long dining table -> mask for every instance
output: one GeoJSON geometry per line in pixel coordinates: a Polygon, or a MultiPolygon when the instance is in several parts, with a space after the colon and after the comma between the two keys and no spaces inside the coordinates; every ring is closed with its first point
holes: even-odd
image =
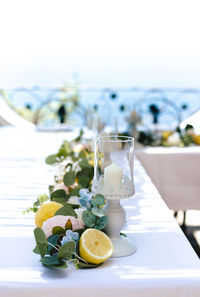
{"type": "Polygon", "coordinates": [[[98,268],[81,270],[70,267],[66,270],[52,269],[42,266],[37,255],[32,252],[35,245],[33,233],[34,225],[34,215],[21,213],[27,208],[31,206],[36,196],[48,191],[48,185],[52,183],[54,168],[45,164],[44,160],[46,156],[57,151],[59,146],[64,139],[71,140],[74,136],[74,132],[44,132],[19,130],[12,127],[0,127],[0,134],[0,297],[31,297],[36,296],[55,297],[84,297],[103,296],[116,297],[120,296],[133,297],[200,297],[200,261],[163,200],[139,161],[135,158],[135,167],[134,171],[136,195],[132,198],[122,202],[126,212],[127,220],[123,230],[137,247],[137,252],[130,256],[119,258],[111,258],[98,268]]]}
{"type": "Polygon", "coordinates": [[[147,173],[170,209],[177,210],[185,210],[193,209],[200,210],[200,182],[199,178],[200,174],[200,146],[195,146],[185,147],[140,147],[136,149],[136,155],[144,167],[147,173]]]}

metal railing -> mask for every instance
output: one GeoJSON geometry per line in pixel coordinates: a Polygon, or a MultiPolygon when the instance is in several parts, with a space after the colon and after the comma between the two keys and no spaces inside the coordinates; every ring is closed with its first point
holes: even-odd
{"type": "Polygon", "coordinates": [[[88,88],[80,87],[76,86],[67,86],[55,88],[47,87],[19,88],[8,90],[1,90],[1,94],[11,107],[20,114],[35,124],[39,124],[52,125],[61,122],[63,112],[63,122],[80,125],[90,125],[92,115],[100,116],[105,125],[112,125],[117,118],[120,124],[125,123],[132,110],[135,110],[142,120],[143,124],[147,125],[152,122],[167,125],[177,125],[183,120],[200,108],[200,89],[182,88],[141,88],[137,87],[123,88],[88,88]],[[59,107],[64,106],[64,112],[59,107]]]}

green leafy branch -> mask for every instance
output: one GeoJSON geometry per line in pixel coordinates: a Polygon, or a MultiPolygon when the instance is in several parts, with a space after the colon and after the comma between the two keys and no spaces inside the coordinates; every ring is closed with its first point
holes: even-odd
{"type": "Polygon", "coordinates": [[[38,227],[34,229],[34,234],[36,243],[36,247],[34,248],[33,252],[41,256],[40,262],[45,266],[49,267],[62,268],[67,268],[69,264],[73,264],[77,268],[94,268],[100,265],[98,265],[89,263],[83,259],[77,254],[76,245],[74,241],[69,241],[61,246],[61,241],[62,235],[58,234],[54,234],[47,239],[46,238],[43,230],[38,227]]]}
{"type": "Polygon", "coordinates": [[[57,153],[47,156],[45,160],[46,164],[53,165],[62,161],[68,157],[70,157],[75,161],[77,156],[73,149],[73,145],[76,143],[81,142],[81,141],[83,137],[83,130],[81,129],[78,137],[73,140],[70,142],[66,140],[64,140],[59,149],[57,153]]]}
{"type": "Polygon", "coordinates": [[[29,208],[22,212],[25,214],[27,211],[27,213],[32,212],[36,212],[38,209],[44,202],[49,200],[49,196],[45,194],[38,196],[36,201],[34,202],[32,207],[29,208]]]}
{"type": "MultiPolygon", "coordinates": [[[[71,160],[66,166],[66,171],[63,177],[63,181],[64,185],[68,188],[69,193],[68,194],[62,189],[53,191],[54,186],[49,186],[49,196],[45,194],[44,195],[40,195],[34,203],[32,207],[28,208],[25,212],[36,212],[43,203],[47,201],[54,201],[60,203],[64,205],[67,204],[70,197],[75,196],[79,197],[79,190],[82,188],[86,188],[91,189],[91,184],[93,177],[94,170],[93,165],[90,164],[90,160],[86,151],[81,151],[77,156],[75,161],[71,160]]],[[[79,207],[79,205],[73,205],[74,208],[79,207]]],[[[69,146],[64,146],[67,147],[69,146]]]]}
{"type": "Polygon", "coordinates": [[[105,210],[104,212],[103,207],[105,204],[105,199],[103,195],[99,194],[98,194],[93,197],[91,205],[87,210],[83,211],[82,218],[84,222],[85,225],[89,228],[94,228],[100,230],[104,229],[108,223],[108,219],[106,215],[105,217],[105,210]]]}

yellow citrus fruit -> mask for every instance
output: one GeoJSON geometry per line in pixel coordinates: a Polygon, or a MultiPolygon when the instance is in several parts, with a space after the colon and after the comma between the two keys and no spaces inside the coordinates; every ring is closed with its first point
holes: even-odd
{"type": "Polygon", "coordinates": [[[43,222],[52,217],[55,215],[56,211],[62,207],[63,207],[63,205],[59,203],[55,202],[50,202],[42,205],[37,211],[35,217],[35,222],[36,226],[41,228],[43,224],[43,222]]]}
{"type": "Polygon", "coordinates": [[[167,140],[170,135],[172,135],[173,132],[171,131],[163,131],[162,134],[163,139],[166,140],[167,140]]]}
{"type": "Polygon", "coordinates": [[[94,160],[89,160],[88,163],[92,166],[94,167],[94,160]]]}
{"type": "Polygon", "coordinates": [[[90,229],[90,228],[86,230],[85,230],[81,236],[79,244],[79,252],[81,257],[85,260],[90,263],[97,264],[99,264],[105,261],[112,255],[113,251],[113,246],[112,242],[108,236],[103,232],[95,229],[90,229]]]}
{"type": "Polygon", "coordinates": [[[197,144],[200,145],[200,135],[193,134],[192,137],[193,137],[193,141],[197,144]]]}

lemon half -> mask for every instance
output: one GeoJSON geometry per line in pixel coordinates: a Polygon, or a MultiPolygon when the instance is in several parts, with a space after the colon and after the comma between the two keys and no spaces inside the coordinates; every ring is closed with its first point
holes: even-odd
{"type": "Polygon", "coordinates": [[[42,205],[37,211],[35,217],[35,223],[37,227],[41,228],[43,224],[43,222],[52,217],[55,215],[56,211],[62,207],[64,206],[60,203],[54,202],[53,201],[48,203],[42,204],[42,205]]]}
{"type": "Polygon", "coordinates": [[[112,255],[113,251],[113,246],[112,242],[108,236],[103,232],[95,229],[90,229],[90,228],[86,230],[85,230],[81,236],[79,244],[79,252],[81,257],[85,260],[90,263],[97,264],[99,264],[105,261],[112,255]]]}

